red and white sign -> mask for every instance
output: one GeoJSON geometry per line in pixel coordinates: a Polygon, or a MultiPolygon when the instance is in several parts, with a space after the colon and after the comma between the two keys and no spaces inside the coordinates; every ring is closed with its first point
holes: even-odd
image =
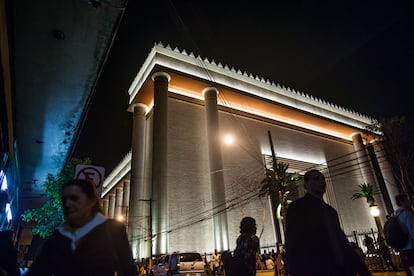
{"type": "Polygon", "coordinates": [[[84,179],[92,181],[95,185],[97,193],[100,197],[102,191],[102,187],[104,180],[104,175],[105,171],[104,167],[99,166],[87,165],[80,164],[76,166],[75,175],[75,179],[84,179]]]}

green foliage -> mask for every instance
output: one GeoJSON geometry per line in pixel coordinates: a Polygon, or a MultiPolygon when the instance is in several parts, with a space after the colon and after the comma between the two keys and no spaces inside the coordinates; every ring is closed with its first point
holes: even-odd
{"type": "Polygon", "coordinates": [[[89,158],[81,159],[74,158],[67,162],[61,172],[56,175],[48,174],[47,178],[42,184],[49,199],[40,208],[32,209],[28,209],[23,212],[22,217],[23,221],[36,223],[32,230],[33,235],[38,235],[43,238],[50,236],[53,232],[63,221],[63,214],[61,206],[61,188],[64,183],[72,179],[73,179],[75,173],[76,165],[81,164],[91,164],[91,160],[89,158]]]}
{"type": "Polygon", "coordinates": [[[414,161],[414,128],[412,123],[408,122],[404,116],[397,116],[389,118],[382,118],[366,128],[371,131],[382,133],[380,143],[387,159],[391,164],[393,175],[397,182],[400,192],[402,191],[408,195],[414,187],[413,179],[414,177],[414,170],[412,165],[414,161]]]}
{"type": "MultiPolygon", "coordinates": [[[[288,164],[281,162],[276,162],[274,167],[275,171],[266,168],[265,177],[261,182],[261,188],[259,192],[259,196],[270,196],[271,204],[273,211],[273,217],[277,234],[277,239],[281,242],[281,233],[279,229],[279,222],[277,216],[277,207],[280,203],[281,207],[281,216],[285,218],[288,205],[288,196],[292,197],[296,197],[298,193],[298,188],[297,183],[300,178],[300,175],[295,173],[290,173],[287,171],[289,166],[288,164]]],[[[286,221],[282,218],[282,224],[284,232],[286,231],[286,221]]]]}
{"type": "Polygon", "coordinates": [[[281,162],[276,162],[276,173],[273,173],[274,170],[266,169],[265,178],[261,182],[261,188],[259,196],[265,196],[269,195],[274,187],[277,192],[281,192],[282,196],[289,192],[289,195],[293,197],[298,194],[298,188],[297,183],[300,179],[300,175],[296,173],[291,173],[287,172],[289,165],[285,163],[281,162]]]}
{"type": "Polygon", "coordinates": [[[358,189],[354,190],[354,194],[351,197],[352,201],[353,200],[361,198],[365,198],[368,204],[370,205],[375,203],[374,195],[380,194],[379,193],[379,191],[374,188],[372,184],[368,183],[363,183],[359,185],[358,184],[358,189]]]}

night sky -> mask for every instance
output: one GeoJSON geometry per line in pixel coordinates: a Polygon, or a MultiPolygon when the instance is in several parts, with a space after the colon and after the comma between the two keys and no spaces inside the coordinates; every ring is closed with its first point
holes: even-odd
{"type": "MultiPolygon", "coordinates": [[[[101,76],[79,138],[75,145],[74,157],[90,157],[94,164],[105,166],[109,172],[130,149],[132,114],[126,111],[129,98],[128,89],[155,42],[161,42],[216,61],[264,78],[364,114],[378,118],[403,115],[414,122],[414,110],[410,99],[413,85],[414,65],[414,5],[413,1],[227,1],[184,0],[180,1],[153,0],[148,1],[129,0],[127,7],[104,70],[101,76]]],[[[100,8],[114,8],[103,4],[100,8]]]]}

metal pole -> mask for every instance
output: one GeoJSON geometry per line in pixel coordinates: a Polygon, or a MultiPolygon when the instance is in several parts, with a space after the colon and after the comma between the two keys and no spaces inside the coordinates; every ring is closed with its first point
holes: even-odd
{"type": "Polygon", "coordinates": [[[277,182],[277,173],[276,175],[277,167],[277,162],[271,135],[270,131],[268,131],[268,134],[271,151],[272,157],[272,165],[273,169],[272,176],[272,184],[269,188],[270,190],[274,221],[276,230],[276,234],[278,242],[282,243],[281,231],[280,229],[279,220],[277,216],[277,204],[281,202],[279,194],[276,188],[277,182]]]}
{"type": "Polygon", "coordinates": [[[149,269],[151,269],[153,264],[152,256],[153,244],[153,240],[152,217],[152,202],[153,202],[152,198],[148,199],[142,199],[138,201],[149,202],[149,207],[148,224],[149,222],[148,229],[148,239],[150,249],[149,256],[149,269]]]}
{"type": "Polygon", "coordinates": [[[149,230],[150,254],[150,258],[149,263],[150,269],[152,268],[153,264],[152,255],[153,243],[152,238],[153,240],[152,229],[152,200],[150,197],[149,202],[149,230]]]}
{"type": "Polygon", "coordinates": [[[354,231],[356,230],[352,231],[355,241],[358,247],[359,247],[359,241],[358,240],[356,231],[354,231]]]}

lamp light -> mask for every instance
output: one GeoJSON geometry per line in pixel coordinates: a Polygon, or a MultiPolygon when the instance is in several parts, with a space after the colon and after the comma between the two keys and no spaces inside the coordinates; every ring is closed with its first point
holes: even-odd
{"type": "Polygon", "coordinates": [[[224,141],[225,143],[230,145],[234,143],[234,139],[232,135],[227,135],[224,137],[224,141]]]}
{"type": "Polygon", "coordinates": [[[369,209],[370,207],[370,212],[373,217],[378,217],[380,215],[380,211],[378,205],[375,204],[375,203],[371,203],[373,204],[370,204],[369,209]]]}

